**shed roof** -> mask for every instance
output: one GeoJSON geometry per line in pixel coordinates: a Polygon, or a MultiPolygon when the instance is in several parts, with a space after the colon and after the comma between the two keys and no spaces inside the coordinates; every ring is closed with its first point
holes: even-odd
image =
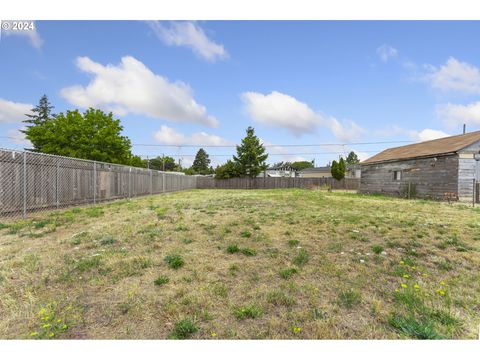
{"type": "Polygon", "coordinates": [[[387,149],[362,162],[361,164],[367,164],[398,160],[410,159],[414,158],[454,153],[480,140],[480,131],[476,131],[469,133],[432,140],[393,148],[387,149]]]}

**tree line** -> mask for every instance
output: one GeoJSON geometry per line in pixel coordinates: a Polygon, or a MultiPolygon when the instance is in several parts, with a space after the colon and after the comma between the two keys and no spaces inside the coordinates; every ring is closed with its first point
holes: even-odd
{"type": "MultiPolygon", "coordinates": [[[[31,151],[57,155],[146,168],[165,171],[182,171],[189,175],[213,175],[217,178],[224,179],[235,177],[256,177],[270,166],[266,163],[268,155],[264,146],[256,135],[253,127],[248,127],[245,136],[236,147],[236,154],[224,164],[213,168],[208,153],[201,147],[197,152],[191,168],[183,168],[170,156],[159,156],[145,160],[132,153],[132,145],[130,139],[122,134],[123,128],[119,119],[114,119],[113,114],[98,109],[90,108],[81,113],[78,109],[57,113],[53,113],[54,106],[50,103],[47,96],[43,95],[40,99],[39,104],[32,109],[30,114],[26,114],[27,119],[23,122],[27,125],[22,132],[32,145],[31,151]]],[[[282,162],[272,165],[277,168],[288,167],[298,171],[308,168],[314,167],[314,161],[298,161],[296,162],[282,162]]],[[[343,178],[341,174],[345,175],[345,162],[342,157],[338,162],[332,161],[332,176],[343,178]]],[[[358,163],[358,156],[352,151],[345,160],[347,164],[358,163]]]]}

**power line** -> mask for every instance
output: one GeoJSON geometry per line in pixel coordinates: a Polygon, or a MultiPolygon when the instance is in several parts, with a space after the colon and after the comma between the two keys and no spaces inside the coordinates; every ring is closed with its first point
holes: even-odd
{"type": "MultiPolygon", "coordinates": [[[[264,145],[264,147],[308,147],[331,146],[361,145],[387,144],[402,143],[411,143],[415,141],[409,140],[404,140],[402,141],[389,141],[367,142],[361,142],[339,143],[330,143],[308,144],[280,144],[264,145]]],[[[238,145],[222,145],[182,144],[176,144],[178,145],[170,144],[144,144],[140,143],[138,144],[132,144],[132,146],[155,147],[175,147],[179,148],[186,147],[197,147],[226,148],[235,147],[238,145]]]]}
{"type": "MultiPolygon", "coordinates": [[[[264,147],[309,147],[332,146],[362,145],[386,144],[405,143],[411,143],[415,141],[411,140],[399,140],[397,141],[388,141],[366,142],[335,143],[329,143],[307,144],[276,144],[264,145],[264,147]]],[[[157,147],[175,147],[179,148],[186,147],[203,147],[222,148],[226,148],[235,147],[238,145],[219,145],[197,144],[153,144],[135,143],[131,146],[157,147]]],[[[0,136],[0,138],[15,140],[21,140],[17,137],[5,136],[0,136]]]]}
{"type": "MultiPolygon", "coordinates": [[[[345,152],[342,151],[338,152],[319,152],[297,153],[268,153],[269,156],[283,156],[304,155],[316,155],[339,154],[345,154],[343,153],[345,152]]],[[[176,157],[194,157],[197,155],[195,154],[166,154],[163,156],[176,157]]],[[[221,157],[232,156],[235,154],[209,154],[209,157],[221,157]]],[[[368,150],[362,152],[371,153],[376,153],[382,151],[380,150],[368,150]]],[[[145,157],[151,157],[155,155],[148,155],[142,154],[138,156],[145,157]]]]}

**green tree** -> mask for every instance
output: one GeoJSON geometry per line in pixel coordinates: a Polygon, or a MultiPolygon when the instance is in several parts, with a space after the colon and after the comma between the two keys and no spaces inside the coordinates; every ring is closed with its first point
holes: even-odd
{"type": "Polygon", "coordinates": [[[210,173],[210,171],[209,167],[211,160],[210,162],[209,156],[206,151],[202,148],[200,148],[197,153],[194,161],[192,166],[192,170],[197,174],[206,175],[210,173]]]}
{"type": "Polygon", "coordinates": [[[237,177],[241,176],[240,175],[240,171],[237,164],[231,160],[228,160],[225,164],[217,166],[215,170],[215,178],[220,179],[227,179],[237,177]]]}
{"type": "Polygon", "coordinates": [[[351,165],[358,164],[360,161],[357,155],[354,151],[350,151],[346,159],[346,164],[351,165]]]}
{"type": "Polygon", "coordinates": [[[241,145],[236,147],[237,152],[237,156],[233,156],[234,161],[238,167],[240,176],[245,176],[253,178],[258,176],[262,171],[266,170],[268,166],[265,162],[269,155],[265,152],[265,148],[258,138],[254,133],[254,129],[252,127],[248,127],[246,131],[247,135],[242,140],[241,145]]]}
{"type": "Polygon", "coordinates": [[[34,146],[37,151],[50,154],[107,162],[130,165],[133,163],[138,164],[140,159],[131,153],[131,143],[128,137],[120,135],[123,129],[118,119],[113,119],[112,113],[107,114],[97,109],[90,108],[82,114],[77,110],[60,113],[53,117],[45,119],[28,127],[25,131],[26,137],[34,146]]]}
{"type": "MultiPolygon", "coordinates": [[[[27,126],[27,130],[21,130],[25,135],[27,131],[31,126],[37,126],[42,124],[51,118],[55,116],[51,111],[55,108],[50,103],[48,99],[47,95],[43,95],[40,99],[38,105],[31,109],[32,114],[24,114],[28,118],[23,121],[27,126]]],[[[34,144],[32,151],[38,151],[34,144]]]]}
{"type": "Polygon", "coordinates": [[[157,157],[150,159],[149,160],[149,165],[150,169],[152,169],[162,171],[181,171],[181,170],[179,166],[172,157],[168,156],[157,156],[157,157]]]}
{"type": "Polygon", "coordinates": [[[331,166],[331,171],[332,177],[339,181],[341,180],[345,177],[346,169],[345,161],[341,157],[338,163],[335,159],[332,163],[331,166]]]}
{"type": "Polygon", "coordinates": [[[313,168],[314,167],[313,163],[313,159],[312,161],[301,161],[293,162],[291,165],[292,167],[298,171],[309,168],[313,168]]]}

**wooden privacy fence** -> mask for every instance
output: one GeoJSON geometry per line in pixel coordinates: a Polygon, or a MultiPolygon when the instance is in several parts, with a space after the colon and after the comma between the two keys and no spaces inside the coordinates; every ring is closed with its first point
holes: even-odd
{"type": "Polygon", "coordinates": [[[113,164],[23,151],[0,149],[0,216],[9,216],[13,217],[24,216],[35,211],[47,210],[82,204],[93,204],[103,201],[196,188],[196,177],[159,171],[113,164]]]}
{"type": "Polygon", "coordinates": [[[306,189],[322,187],[334,189],[358,190],[360,182],[360,179],[356,178],[346,178],[340,181],[330,178],[274,178],[270,177],[262,178],[243,178],[221,179],[208,178],[204,177],[199,177],[197,180],[197,188],[202,189],[264,189],[291,188],[301,188],[306,189]]]}

